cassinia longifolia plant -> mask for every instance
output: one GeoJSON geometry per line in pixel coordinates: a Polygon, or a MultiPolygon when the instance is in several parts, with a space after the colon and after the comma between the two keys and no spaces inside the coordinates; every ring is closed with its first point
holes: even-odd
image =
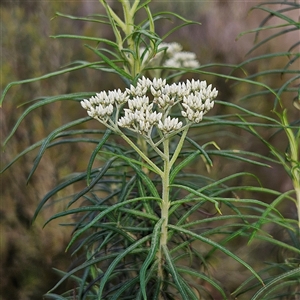
{"type": "MultiPolygon", "coordinates": [[[[160,211],[160,233],[157,233],[160,237],[156,252],[157,274],[157,278],[159,282],[163,282],[165,275],[164,265],[165,257],[164,252],[167,251],[169,210],[171,205],[170,192],[170,177],[172,169],[178,157],[183,146],[184,140],[190,126],[201,121],[203,117],[214,105],[214,100],[217,96],[218,92],[204,81],[195,80],[167,85],[165,80],[155,78],[152,80],[144,77],[138,80],[135,86],[132,85],[123,92],[116,90],[107,92],[101,92],[92,97],[88,100],[81,101],[82,107],[87,110],[88,115],[94,118],[119,135],[128,143],[149,166],[153,172],[161,177],[162,185],[162,194],[159,200],[160,211]],[[128,137],[121,129],[126,128],[135,133],[139,138],[143,140],[156,152],[163,162],[162,168],[160,168],[148,158],[147,154],[144,149],[138,147],[133,140],[128,137]],[[173,153],[170,153],[170,145],[173,137],[181,132],[181,137],[173,153]],[[180,111],[184,121],[179,121],[179,119],[171,116],[176,107],[180,111]],[[154,136],[158,140],[153,140],[154,136]]],[[[163,290],[159,293],[163,294],[163,290]]],[[[144,295],[146,299],[146,291],[144,295]]]]}
{"type": "MultiPolygon", "coordinates": [[[[111,26],[115,40],[73,35],[61,35],[55,37],[74,38],[96,42],[97,46],[86,46],[100,59],[94,62],[78,61],[64,69],[41,77],[12,83],[4,90],[1,102],[9,88],[16,84],[31,82],[86,68],[90,68],[119,75],[127,87],[95,93],[77,93],[47,97],[30,106],[23,114],[5,142],[10,139],[25,116],[37,107],[68,99],[78,101],[78,107],[86,110],[88,116],[63,125],[55,130],[46,138],[20,153],[3,171],[23,155],[36,148],[40,148],[29,177],[34,173],[46,149],[59,144],[74,142],[95,143],[96,147],[92,153],[86,171],[71,175],[46,194],[38,206],[34,219],[48,200],[79,182],[87,183],[84,188],[63,198],[68,201],[65,211],[57,213],[46,222],[72,215],[74,231],[67,249],[79,257],[77,264],[67,272],[57,271],[63,278],[45,295],[45,299],[94,300],[143,299],[153,300],[178,299],[190,300],[227,299],[255,300],[280,299],[296,300],[299,295],[300,260],[299,221],[283,217],[277,206],[284,201],[291,201],[300,210],[299,122],[288,122],[286,110],[280,113],[276,110],[277,120],[226,101],[217,100],[219,90],[201,79],[205,76],[223,78],[261,89],[255,94],[272,95],[280,105],[280,93],[286,88],[277,89],[269,87],[259,80],[215,73],[209,70],[210,65],[200,65],[195,53],[185,51],[178,42],[164,42],[175,30],[190,24],[197,24],[171,12],[152,14],[148,5],[151,1],[119,0],[124,16],[117,15],[107,1],[100,0],[107,15],[94,15],[86,18],[57,14],[61,17],[111,26]],[[209,171],[212,166],[212,156],[267,168],[271,162],[283,165],[293,181],[294,189],[284,193],[261,186],[259,178],[247,171],[226,175],[216,174],[212,177],[197,172],[199,165],[204,164],[209,171]],[[239,149],[221,149],[216,141],[218,131],[230,139],[229,127],[247,131],[266,145],[275,158],[239,149]],[[254,240],[263,247],[281,248],[287,253],[284,260],[265,266],[263,261],[259,262],[247,252],[254,240]],[[285,131],[289,142],[289,148],[285,156],[260,134],[259,128],[268,128],[285,131]],[[182,22],[162,37],[157,36],[154,23],[171,18],[182,22]],[[265,226],[270,224],[289,235],[291,241],[287,242],[274,238],[265,226]],[[94,119],[102,123],[95,129],[69,129],[94,119]],[[212,116],[206,115],[216,104],[233,113],[212,116]],[[226,272],[229,267],[238,273],[242,267],[246,273],[233,283],[226,272]],[[140,9],[147,13],[147,18],[139,23],[135,20],[140,9]],[[245,178],[254,179],[259,185],[240,184],[245,178]],[[195,79],[181,80],[185,74],[193,74],[195,79]],[[87,134],[97,138],[80,137],[70,140],[74,136],[87,134]],[[265,196],[272,197],[270,205],[262,200],[265,196]],[[53,292],[59,287],[65,291],[59,295],[53,292]],[[101,166],[93,167],[97,159],[101,166]],[[210,136],[207,142],[206,130],[210,136]],[[190,172],[192,162],[196,163],[190,172]]],[[[274,11],[268,8],[262,10],[279,17],[286,11],[274,11]]],[[[244,65],[235,66],[223,64],[225,68],[242,69],[244,65]]]]}

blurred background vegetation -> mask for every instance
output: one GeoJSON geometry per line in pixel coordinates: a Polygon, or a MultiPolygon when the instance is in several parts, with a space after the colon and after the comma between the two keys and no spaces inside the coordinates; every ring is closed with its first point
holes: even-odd
{"type": "MultiPolygon", "coordinates": [[[[63,209],[62,204],[53,202],[39,216],[32,226],[31,219],[39,200],[65,176],[73,172],[82,171],[86,168],[93,146],[77,144],[55,147],[46,153],[33,177],[27,185],[26,180],[31,168],[36,152],[29,153],[1,175],[0,246],[0,300],[38,300],[59,280],[52,268],[67,270],[72,263],[72,258],[64,251],[72,232],[66,227],[59,227],[58,222],[52,222],[42,229],[43,223],[54,213],[63,209]]],[[[103,25],[68,20],[54,16],[56,12],[79,16],[104,12],[98,1],[53,1],[1,0],[0,5],[1,33],[1,93],[8,82],[36,77],[56,70],[75,60],[94,60],[93,53],[89,52],[79,40],[53,39],[49,36],[65,33],[113,38],[111,32],[103,25]]],[[[195,52],[201,64],[216,63],[238,64],[246,59],[245,55],[253,45],[255,35],[246,35],[235,41],[239,33],[257,27],[265,15],[260,11],[255,11],[248,15],[252,1],[220,1],[177,1],[152,1],[150,8],[154,11],[173,11],[191,20],[201,22],[202,26],[193,25],[181,29],[170,36],[168,41],[176,41],[182,44],[185,50],[195,52]]],[[[125,86],[120,80],[112,75],[85,69],[58,77],[13,87],[9,92],[0,111],[1,131],[1,143],[6,138],[18,118],[27,106],[18,104],[34,101],[37,97],[87,91],[101,91],[125,86]]],[[[66,100],[63,104],[59,102],[38,109],[26,118],[1,154],[1,169],[19,153],[32,144],[40,140],[57,127],[69,121],[85,116],[85,111],[79,108],[77,103],[66,100]]],[[[272,108],[272,97],[239,103],[238,99],[248,94],[253,87],[234,85],[219,78],[204,76],[200,79],[207,79],[220,90],[219,98],[223,100],[238,103],[250,109],[269,115],[272,108]]],[[[266,154],[270,151],[261,143],[239,128],[230,128],[230,132],[216,136],[215,140],[220,147],[230,149],[241,149],[266,154]]],[[[292,188],[289,178],[279,166],[274,165],[272,170],[263,167],[247,168],[259,176],[265,186],[280,191],[285,191],[292,188]]],[[[241,163],[234,163],[216,158],[210,176],[219,178],[228,174],[245,170],[245,165],[241,163]]],[[[265,53],[287,51],[286,46],[291,41],[297,39],[297,32],[272,41],[251,54],[251,56],[265,53]]],[[[269,68],[281,68],[288,62],[280,60],[259,61],[246,66],[246,71],[251,74],[269,68]]],[[[162,35],[175,25],[171,22],[166,21],[157,24],[157,33],[162,35]]],[[[268,84],[281,86],[288,78],[282,78],[280,74],[268,77],[268,84]]],[[[283,150],[286,145],[283,135],[277,134],[272,142],[283,150]]],[[[283,214],[295,218],[295,207],[282,207],[283,214]]],[[[230,68],[214,66],[209,70],[229,75],[230,68]]],[[[201,141],[211,141],[210,133],[200,131],[192,134],[202,134],[201,141]]],[[[216,107],[214,113],[219,114],[231,113],[223,108],[216,107]]],[[[291,119],[299,118],[299,111],[291,109],[291,119]]],[[[259,249],[253,250],[242,255],[261,255],[259,249]]],[[[225,268],[230,273],[233,267],[225,266],[219,277],[226,276],[225,268]]],[[[292,107],[292,100],[288,97],[284,99],[286,107],[292,107]]],[[[243,275],[233,270],[231,279],[243,275]]],[[[111,1],[116,10],[119,10],[118,1],[111,1]]],[[[197,172],[206,170],[199,164],[197,172]]],[[[272,132],[265,131],[264,136],[270,136],[272,132]]],[[[100,126],[96,123],[90,122],[89,126],[100,126]]],[[[272,199],[259,199],[267,202],[272,199]]]]}

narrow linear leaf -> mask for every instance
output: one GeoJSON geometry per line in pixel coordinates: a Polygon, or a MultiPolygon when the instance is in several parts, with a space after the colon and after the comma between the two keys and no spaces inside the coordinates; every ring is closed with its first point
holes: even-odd
{"type": "MultiPolygon", "coordinates": [[[[94,188],[96,184],[98,184],[100,179],[104,176],[105,176],[108,170],[116,159],[117,158],[113,158],[108,161],[98,170],[98,174],[93,178],[92,182],[78,193],[75,196],[69,203],[67,207],[69,207],[74,203],[81,197],[94,188]]],[[[95,174],[95,172],[92,173],[95,174]]],[[[91,175],[91,172],[90,173],[91,175]]]]}
{"type": "Polygon", "coordinates": [[[35,160],[32,168],[28,176],[27,180],[27,184],[28,182],[37,168],[40,161],[41,160],[44,153],[48,147],[49,143],[62,131],[69,128],[83,123],[87,121],[91,120],[91,117],[84,117],[86,118],[81,118],[74,121],[68,123],[56,129],[50,133],[46,139],[44,139],[43,144],[42,144],[39,152],[35,160]]]}
{"type": "Polygon", "coordinates": [[[262,299],[261,297],[264,292],[265,292],[271,287],[276,284],[280,281],[288,278],[294,276],[299,279],[300,277],[300,267],[299,267],[295,269],[287,272],[278,276],[273,280],[269,282],[256,293],[251,299],[251,300],[255,300],[262,299]]]}
{"type": "MultiPolygon", "coordinates": [[[[171,187],[175,187],[180,188],[189,192],[201,198],[202,199],[213,203],[215,207],[219,214],[222,214],[219,208],[219,204],[217,200],[216,200],[212,197],[209,196],[202,193],[197,190],[191,188],[185,185],[173,184],[172,183],[171,187]]],[[[173,204],[174,206],[174,201],[173,204]]]]}
{"type": "Polygon", "coordinates": [[[238,262],[246,268],[260,281],[263,286],[264,284],[264,283],[262,279],[251,266],[244,261],[229,250],[217,243],[211,240],[186,229],[172,225],[168,225],[169,228],[174,230],[180,233],[184,233],[188,235],[197,239],[198,240],[208,244],[216,248],[224,253],[238,262]]]}
{"type": "Polygon", "coordinates": [[[110,59],[105,55],[99,51],[87,45],[87,48],[91,49],[94,52],[99,56],[113,69],[119,74],[125,78],[132,80],[132,78],[130,74],[126,73],[123,69],[119,67],[110,59]]]}
{"type": "Polygon", "coordinates": [[[263,157],[259,155],[254,153],[237,150],[224,150],[220,151],[212,150],[208,150],[207,153],[211,155],[213,155],[225,157],[231,159],[237,160],[249,163],[260,166],[267,167],[272,167],[268,164],[264,163],[248,158],[238,155],[236,154],[245,154],[255,156],[261,158],[263,157]]]}
{"type": "Polygon", "coordinates": [[[85,21],[98,22],[102,23],[109,24],[108,19],[109,18],[105,15],[99,14],[95,14],[85,17],[81,17],[65,14],[58,12],[56,12],[56,16],[67,18],[73,20],[85,21]],[[102,18],[106,20],[107,21],[103,21],[100,19],[94,19],[94,17],[102,18]]]}
{"type": "Polygon", "coordinates": [[[120,207],[128,205],[132,203],[144,200],[155,200],[159,201],[161,199],[159,198],[152,197],[148,197],[145,199],[144,197],[141,197],[132,199],[119,203],[117,203],[109,207],[100,213],[91,221],[85,226],[76,232],[73,236],[67,248],[67,251],[70,247],[78,237],[79,236],[87,230],[93,226],[101,219],[106,215],[111,212],[118,209],[120,207]]]}
{"type": "Polygon", "coordinates": [[[110,40],[102,38],[86,36],[78,35],[65,34],[62,34],[58,35],[50,36],[50,37],[55,39],[56,38],[64,38],[79,39],[84,40],[95,41],[99,43],[102,42],[115,48],[119,47],[118,46],[118,45],[110,40]]]}
{"type": "Polygon", "coordinates": [[[0,107],[2,107],[2,103],[7,93],[10,88],[16,85],[20,85],[22,84],[29,83],[46,79],[63,74],[70,72],[72,72],[78,70],[94,65],[96,63],[92,62],[94,63],[87,63],[82,65],[64,69],[62,70],[49,73],[46,74],[41,76],[29,79],[17,81],[12,82],[7,85],[4,90],[0,99],[0,107]]]}
{"type": "Polygon", "coordinates": [[[191,300],[191,299],[197,300],[197,298],[194,293],[189,293],[189,296],[187,293],[186,288],[190,288],[185,285],[184,283],[184,278],[183,280],[178,272],[177,268],[173,263],[172,258],[166,245],[163,245],[162,247],[164,255],[173,279],[176,285],[176,287],[180,293],[182,297],[183,300],[191,300]]]}
{"type": "Polygon", "coordinates": [[[102,298],[102,296],[103,290],[112,273],[120,261],[130,253],[151,238],[151,235],[148,235],[140,239],[133,244],[128,247],[114,259],[107,269],[104,275],[101,280],[98,293],[98,298],[96,299],[101,300],[102,298]]]}
{"type": "Polygon", "coordinates": [[[179,171],[195,159],[201,152],[198,150],[191,153],[191,154],[176,166],[172,171],[170,175],[170,182],[171,184],[174,180],[179,171]]]}
{"type": "MultiPolygon", "coordinates": [[[[147,213],[137,210],[126,208],[120,208],[119,210],[128,214],[130,214],[136,217],[138,216],[144,219],[145,219],[145,218],[153,221],[157,221],[158,219],[158,217],[152,214],[147,213]]],[[[148,199],[147,201],[149,201],[148,199]]]]}
{"type": "Polygon", "coordinates": [[[3,144],[5,146],[12,136],[13,136],[20,124],[27,115],[32,111],[42,106],[53,103],[57,101],[68,100],[75,101],[75,99],[87,97],[94,95],[94,93],[72,93],[74,94],[61,95],[52,97],[48,97],[44,99],[39,101],[33,105],[27,108],[18,119],[16,123],[6,139],[5,140],[3,144]]]}
{"type": "Polygon", "coordinates": [[[99,142],[99,143],[92,153],[87,167],[87,181],[88,185],[90,181],[90,176],[93,164],[98,153],[106,142],[109,137],[111,134],[112,133],[110,129],[107,129],[104,135],[99,142]]]}
{"type": "MultiPolygon", "coordinates": [[[[142,165],[143,163],[134,159],[129,158],[126,156],[122,155],[115,155],[125,161],[135,170],[137,174],[145,184],[148,188],[151,193],[154,197],[160,197],[156,187],[155,186],[151,179],[147,176],[145,174],[141,169],[142,168],[137,167],[137,165],[142,165]]],[[[150,166],[149,169],[152,169],[150,166]]],[[[146,167],[148,167],[147,165],[146,167]]]]}
{"type": "MultiPolygon", "coordinates": [[[[74,274],[81,271],[90,266],[92,266],[102,262],[103,261],[107,260],[108,261],[111,259],[115,258],[118,254],[119,253],[115,253],[111,254],[103,255],[94,259],[89,260],[78,266],[73,269],[65,274],[59,281],[48,293],[50,293],[54,291],[56,289],[64,282],[69,278],[76,278],[74,274]]],[[[145,251],[145,249],[137,249],[132,251],[133,254],[137,254],[138,255],[145,251]]]]}
{"type": "Polygon", "coordinates": [[[207,282],[212,286],[218,290],[223,297],[223,299],[227,299],[228,295],[227,296],[223,289],[220,285],[219,285],[217,281],[202,273],[198,272],[197,272],[193,269],[192,269],[185,267],[179,267],[176,269],[180,272],[188,274],[194,277],[199,278],[207,282]]]}
{"type": "Polygon", "coordinates": [[[176,26],[166,33],[162,38],[162,40],[163,40],[174,32],[183,27],[189,25],[195,24],[197,25],[201,25],[201,23],[199,22],[193,21],[186,19],[183,17],[173,12],[165,11],[161,12],[158,13],[154,14],[153,15],[154,19],[155,18],[159,16],[163,17],[168,16],[172,16],[184,22],[183,23],[177,26],[176,26]]]}
{"type": "Polygon", "coordinates": [[[119,289],[112,295],[110,300],[117,300],[121,299],[121,297],[125,291],[129,289],[129,288],[137,285],[139,281],[139,277],[136,277],[129,280],[127,282],[123,283],[122,287],[119,289]]]}
{"type": "Polygon", "coordinates": [[[145,300],[147,299],[146,286],[146,276],[147,270],[149,266],[153,261],[156,255],[158,247],[159,247],[161,225],[162,225],[164,219],[160,219],[156,224],[154,227],[152,235],[151,243],[149,251],[147,256],[141,268],[139,278],[140,276],[140,285],[144,299],[145,300]]]}

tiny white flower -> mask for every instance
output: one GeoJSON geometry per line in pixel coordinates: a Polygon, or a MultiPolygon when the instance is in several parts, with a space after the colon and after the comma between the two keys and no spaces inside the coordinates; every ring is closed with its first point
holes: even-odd
{"type": "Polygon", "coordinates": [[[113,111],[113,105],[104,106],[100,104],[99,105],[95,107],[95,110],[99,118],[104,118],[108,116],[112,115],[113,111]]]}
{"type": "Polygon", "coordinates": [[[80,102],[80,103],[83,108],[87,110],[92,108],[92,106],[89,100],[85,99],[80,102]]]}
{"type": "Polygon", "coordinates": [[[193,121],[196,123],[200,123],[198,122],[202,121],[203,117],[203,111],[196,111],[193,116],[193,121]]]}
{"type": "Polygon", "coordinates": [[[146,136],[149,132],[151,127],[150,123],[144,120],[140,120],[139,123],[139,127],[138,129],[139,133],[144,134],[146,134],[146,136]]]}
{"type": "Polygon", "coordinates": [[[161,89],[157,89],[157,90],[152,86],[151,85],[150,90],[152,95],[156,98],[160,96],[161,96],[162,92],[162,90],[161,89]]]}
{"type": "Polygon", "coordinates": [[[145,77],[144,75],[143,77],[138,79],[137,86],[143,89],[146,88],[148,89],[149,87],[152,83],[150,79],[145,77]]]}
{"type": "Polygon", "coordinates": [[[188,96],[191,92],[190,88],[187,84],[183,83],[179,83],[178,86],[176,94],[179,99],[181,100],[186,96],[188,96]]]}
{"type": "Polygon", "coordinates": [[[97,117],[97,113],[95,109],[93,108],[89,109],[91,110],[87,110],[87,114],[91,117],[93,118],[97,117]]]}
{"type": "Polygon", "coordinates": [[[129,97],[126,92],[127,91],[123,92],[119,89],[118,90],[114,90],[112,93],[114,99],[117,103],[121,105],[122,104],[126,103],[129,99],[129,97]]]}
{"type": "Polygon", "coordinates": [[[151,112],[148,110],[146,110],[146,113],[145,118],[151,125],[156,124],[160,121],[162,117],[162,112],[158,113],[155,111],[156,112],[151,112]]]}
{"type": "Polygon", "coordinates": [[[211,99],[208,98],[208,100],[207,98],[204,104],[204,107],[206,111],[208,111],[213,108],[214,104],[213,100],[212,102],[211,99]]]}
{"type": "Polygon", "coordinates": [[[164,86],[166,85],[166,79],[162,80],[164,79],[158,78],[160,79],[154,78],[151,84],[151,88],[152,87],[156,90],[160,89],[164,86]]]}
{"type": "Polygon", "coordinates": [[[179,130],[182,126],[182,122],[179,122],[178,118],[172,118],[169,116],[162,122],[163,121],[159,121],[158,126],[159,129],[165,134],[171,133],[173,131],[179,130]]]}
{"type": "Polygon", "coordinates": [[[145,95],[147,91],[147,86],[137,85],[135,88],[132,84],[129,89],[127,87],[126,91],[128,94],[133,96],[134,97],[139,96],[137,97],[141,97],[145,95]]]}
{"type": "Polygon", "coordinates": [[[218,94],[218,92],[215,87],[211,92],[210,94],[210,98],[216,98],[218,94]]]}
{"type": "Polygon", "coordinates": [[[135,116],[134,115],[131,111],[127,110],[125,111],[125,115],[118,120],[117,125],[121,127],[128,127],[133,124],[134,120],[135,120],[135,116]]]}
{"type": "Polygon", "coordinates": [[[129,109],[133,110],[136,109],[146,108],[149,104],[149,98],[147,96],[144,96],[140,97],[136,97],[132,99],[128,100],[128,105],[129,109]]]}
{"type": "Polygon", "coordinates": [[[163,109],[168,106],[171,102],[171,100],[169,96],[170,95],[164,94],[162,94],[161,96],[157,98],[157,102],[159,107],[163,109]]]}

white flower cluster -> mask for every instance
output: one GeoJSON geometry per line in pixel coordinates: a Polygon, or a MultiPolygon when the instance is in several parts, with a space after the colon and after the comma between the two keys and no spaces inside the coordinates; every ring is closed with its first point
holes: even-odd
{"type": "Polygon", "coordinates": [[[211,85],[207,85],[206,81],[193,80],[175,84],[168,85],[165,80],[159,79],[150,80],[144,77],[138,80],[136,86],[132,85],[123,92],[117,90],[99,93],[89,99],[84,99],[81,103],[82,107],[87,110],[88,115],[96,119],[111,128],[115,129],[119,127],[126,128],[139,133],[150,138],[154,126],[161,131],[164,136],[178,131],[185,125],[189,125],[193,123],[199,123],[203,117],[214,105],[214,100],[217,96],[218,92],[215,87],[213,90],[211,85]],[[177,105],[180,107],[181,114],[185,121],[181,121],[177,118],[171,117],[171,109],[177,105]]]}
{"type": "Polygon", "coordinates": [[[204,114],[206,114],[209,110],[213,108],[214,104],[213,100],[217,97],[218,93],[215,87],[212,91],[212,85],[207,86],[206,81],[192,81],[191,86],[191,91],[188,96],[184,96],[182,105],[185,110],[181,112],[182,116],[186,118],[191,122],[198,123],[202,120],[204,114]]]}
{"type": "MultiPolygon", "coordinates": [[[[179,43],[173,42],[171,43],[163,43],[159,44],[157,53],[154,58],[149,61],[150,66],[156,66],[161,65],[165,67],[178,68],[182,67],[185,68],[199,68],[200,64],[196,57],[196,53],[186,51],[182,51],[182,47],[179,43]]],[[[149,54],[146,49],[142,47],[140,50],[141,55],[143,55],[143,62],[148,58],[149,54]]]]}
{"type": "Polygon", "coordinates": [[[161,122],[162,117],[162,113],[160,112],[153,111],[153,103],[149,104],[149,98],[146,96],[141,97],[137,96],[132,99],[128,101],[128,108],[124,108],[124,116],[119,119],[117,123],[119,127],[125,127],[133,130],[142,134],[147,135],[151,132],[153,126],[161,122]]]}
{"type": "Polygon", "coordinates": [[[129,100],[129,97],[119,89],[118,90],[110,91],[107,93],[103,91],[99,93],[96,93],[96,96],[91,97],[89,100],[85,99],[81,102],[81,106],[85,109],[87,110],[88,115],[92,117],[93,118],[99,119],[106,122],[111,116],[113,114],[114,110],[114,105],[116,102],[119,106],[125,103],[129,100]]]}

